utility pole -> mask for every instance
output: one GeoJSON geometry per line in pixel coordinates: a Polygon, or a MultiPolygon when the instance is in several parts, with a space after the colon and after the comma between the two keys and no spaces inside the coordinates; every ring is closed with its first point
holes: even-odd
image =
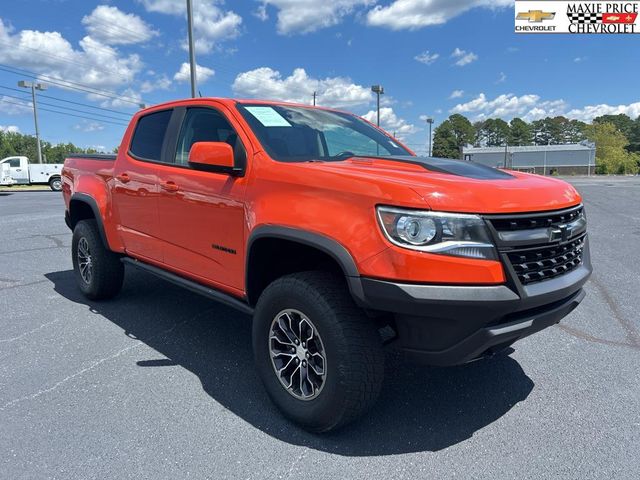
{"type": "Polygon", "coordinates": [[[316,106],[316,101],[317,93],[315,90],[313,93],[313,106],[316,106]]]}
{"type": "Polygon", "coordinates": [[[384,91],[384,87],[380,85],[374,85],[371,87],[371,91],[377,94],[377,126],[380,127],[380,96],[385,93],[384,91]]]}
{"type": "Polygon", "coordinates": [[[434,122],[434,118],[428,117],[430,118],[425,119],[429,126],[428,150],[428,157],[432,157],[432,126],[434,122]]]}
{"type": "Polygon", "coordinates": [[[34,115],[34,120],[37,143],[38,163],[42,164],[42,155],[40,138],[37,111],[36,90],[43,91],[47,89],[47,85],[42,83],[37,83],[26,81],[19,81],[17,86],[24,88],[30,88],[32,93],[32,100],[34,115]]]}
{"type": "Polygon", "coordinates": [[[192,98],[196,98],[197,90],[196,64],[195,53],[194,39],[193,24],[193,17],[192,0],[186,0],[187,4],[188,30],[189,55],[190,61],[190,70],[191,90],[191,94],[192,98]]]}

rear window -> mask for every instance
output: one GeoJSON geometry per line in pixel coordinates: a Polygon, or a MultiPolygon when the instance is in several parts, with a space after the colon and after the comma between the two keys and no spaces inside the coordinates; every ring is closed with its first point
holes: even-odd
{"type": "Polygon", "coordinates": [[[149,114],[140,118],[137,125],[131,142],[130,151],[133,155],[142,159],[154,161],[160,161],[161,157],[162,147],[166,131],[172,114],[172,110],[166,110],[149,114]]]}

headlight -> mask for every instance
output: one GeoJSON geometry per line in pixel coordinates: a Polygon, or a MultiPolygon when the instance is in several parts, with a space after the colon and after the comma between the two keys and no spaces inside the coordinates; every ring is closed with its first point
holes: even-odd
{"type": "Polygon", "coordinates": [[[380,224],[386,237],[394,244],[404,248],[426,252],[482,259],[497,260],[497,254],[483,219],[476,215],[409,210],[381,206],[376,208],[380,224]]]}

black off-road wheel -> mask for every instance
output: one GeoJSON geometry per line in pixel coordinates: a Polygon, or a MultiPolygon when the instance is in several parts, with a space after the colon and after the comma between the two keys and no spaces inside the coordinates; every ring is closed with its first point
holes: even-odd
{"type": "Polygon", "coordinates": [[[264,290],[257,304],[253,322],[253,344],[256,367],[270,397],[284,415],[306,429],[315,432],[325,432],[340,428],[361,416],[377,399],[384,378],[384,355],[380,338],[374,323],[355,305],[344,282],[339,278],[325,272],[304,272],[285,276],[275,281],[264,290]]]}
{"type": "Polygon", "coordinates": [[[120,256],[107,249],[102,240],[95,220],[82,220],[76,224],[73,232],[72,243],[72,256],[74,271],[79,288],[86,297],[92,300],[101,300],[111,298],[118,294],[122,287],[124,276],[124,266],[120,260],[120,256]]]}

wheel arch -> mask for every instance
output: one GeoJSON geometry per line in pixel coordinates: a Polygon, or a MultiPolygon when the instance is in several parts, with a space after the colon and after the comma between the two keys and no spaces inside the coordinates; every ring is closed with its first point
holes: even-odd
{"type": "MultiPolygon", "coordinates": [[[[362,288],[360,282],[360,275],[353,257],[345,247],[335,240],[318,233],[288,227],[273,225],[257,227],[251,234],[247,246],[247,250],[245,270],[245,285],[247,299],[250,305],[255,305],[261,293],[267,285],[278,277],[269,272],[265,272],[263,261],[264,249],[265,242],[283,245],[279,248],[298,246],[298,251],[318,256],[315,260],[322,259],[331,261],[336,273],[340,273],[344,276],[350,291],[357,303],[362,296],[362,288]]],[[[304,270],[304,268],[295,268],[291,270],[285,269],[284,274],[304,270]]],[[[301,263],[305,265],[307,258],[301,263]]],[[[272,255],[269,260],[274,261],[272,255]]]]}
{"type": "Polygon", "coordinates": [[[105,247],[111,251],[105,231],[103,222],[98,205],[95,199],[87,194],[80,193],[76,193],[71,196],[69,207],[65,220],[68,226],[72,231],[80,220],[94,219],[96,221],[101,239],[105,247]]]}

